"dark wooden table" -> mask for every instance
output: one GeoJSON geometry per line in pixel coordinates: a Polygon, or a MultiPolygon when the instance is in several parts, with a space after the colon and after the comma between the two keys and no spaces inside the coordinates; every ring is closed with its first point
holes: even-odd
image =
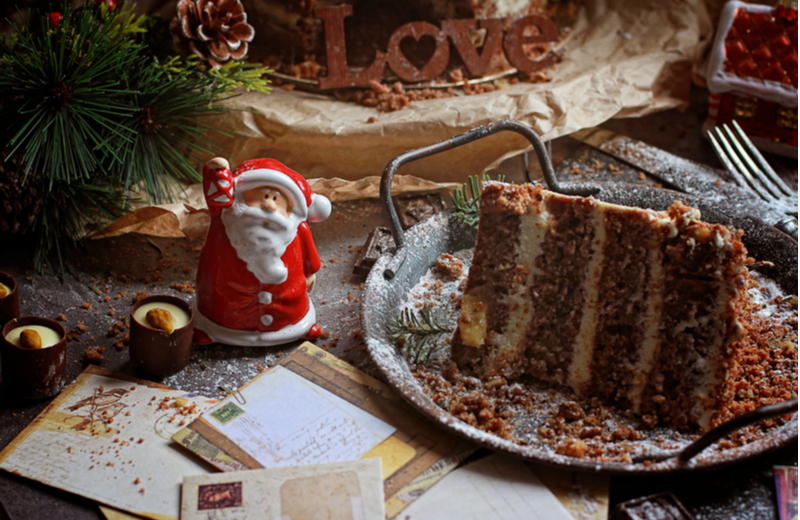
{"type": "MultiPolygon", "coordinates": [[[[146,378],[130,365],[127,349],[117,350],[107,331],[120,316],[128,315],[135,295],[142,290],[149,294],[172,294],[191,300],[194,296],[171,286],[193,281],[202,240],[147,238],[137,235],[128,235],[115,238],[91,241],[63,282],[51,274],[32,277],[30,261],[33,249],[26,241],[17,239],[0,247],[0,269],[13,274],[19,283],[22,314],[55,318],[63,312],[67,331],[76,329],[80,321],[88,330],[68,345],[68,381],[72,381],[84,368],[80,354],[91,344],[106,347],[102,367],[146,378]],[[91,287],[101,290],[99,296],[91,287]]],[[[317,345],[371,374],[377,374],[366,352],[359,324],[359,302],[365,277],[351,273],[360,247],[373,227],[386,224],[377,199],[334,204],[334,213],[326,222],[311,225],[323,263],[312,297],[317,308],[320,326],[331,335],[317,341],[317,345]]],[[[659,477],[611,477],[611,504],[671,489],[698,519],[776,519],[772,465],[797,465],[797,444],[757,459],[722,470],[683,476],[659,477]]],[[[194,357],[185,371],[159,382],[206,396],[218,396],[220,379],[229,387],[241,386],[293,345],[277,348],[242,348],[216,345],[195,348],[194,357]]],[[[705,90],[694,88],[689,108],[683,112],[674,110],[638,119],[611,121],[603,127],[639,139],[683,157],[720,168],[709,144],[699,135],[705,115],[705,90]]],[[[0,471],[0,517],[19,519],[86,519],[103,518],[94,502],[0,471]]],[[[6,446],[50,401],[18,401],[0,384],[0,448],[6,446]]],[[[586,163],[596,159],[607,165],[614,161],[570,138],[562,138],[553,142],[553,161],[557,165],[566,158],[586,163]]],[[[792,185],[797,185],[797,161],[769,158],[792,185]]],[[[503,163],[499,169],[509,180],[522,181],[522,160],[518,156],[503,163]]],[[[625,173],[624,178],[639,179],[638,171],[616,162],[625,173]]],[[[653,184],[657,181],[646,178],[643,182],[653,184]]]]}

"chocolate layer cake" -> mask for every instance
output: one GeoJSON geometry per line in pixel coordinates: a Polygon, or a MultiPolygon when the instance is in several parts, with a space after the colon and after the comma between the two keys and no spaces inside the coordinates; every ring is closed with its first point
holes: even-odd
{"type": "Polygon", "coordinates": [[[735,340],[741,332],[736,310],[744,302],[747,274],[745,249],[738,234],[723,226],[702,223],[698,211],[677,201],[666,213],[619,206],[587,198],[563,196],[543,190],[541,186],[488,183],[483,190],[477,245],[462,304],[462,313],[453,343],[453,357],[460,367],[473,369],[482,379],[531,377],[554,386],[568,386],[581,397],[593,397],[640,415],[646,422],[658,422],[682,430],[711,427],[734,393],[727,376],[735,364],[735,340]]]}

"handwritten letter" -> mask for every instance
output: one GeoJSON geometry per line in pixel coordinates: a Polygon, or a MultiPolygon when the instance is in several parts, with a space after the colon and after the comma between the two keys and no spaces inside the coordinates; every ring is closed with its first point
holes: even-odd
{"type": "Polygon", "coordinates": [[[206,413],[203,418],[247,452],[266,468],[337,462],[359,459],[392,434],[395,428],[326,390],[280,366],[277,366],[239,391],[243,401],[229,400],[206,413]],[[237,410],[231,410],[233,402],[237,410]]]}

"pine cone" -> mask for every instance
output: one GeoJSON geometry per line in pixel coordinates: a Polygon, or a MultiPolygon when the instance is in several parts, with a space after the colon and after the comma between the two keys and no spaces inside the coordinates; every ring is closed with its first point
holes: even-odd
{"type": "Polygon", "coordinates": [[[177,6],[177,14],[170,26],[176,45],[187,53],[190,51],[216,68],[220,68],[228,59],[240,60],[248,53],[248,42],[252,41],[255,33],[254,28],[246,23],[247,17],[243,6],[240,0],[180,0],[177,6]]]}
{"type": "Polygon", "coordinates": [[[26,234],[32,227],[41,208],[41,178],[37,175],[29,174],[27,179],[23,182],[25,175],[21,161],[21,153],[8,157],[8,150],[1,150],[0,155],[0,235],[7,234],[26,234]]]}

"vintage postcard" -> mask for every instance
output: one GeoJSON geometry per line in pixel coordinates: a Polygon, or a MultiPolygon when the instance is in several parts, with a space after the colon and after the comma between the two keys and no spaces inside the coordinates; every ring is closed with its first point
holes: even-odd
{"type": "Polygon", "coordinates": [[[140,516],[159,519],[178,518],[180,513],[180,487],[185,476],[208,473],[209,469],[202,461],[188,457],[175,448],[171,436],[214,405],[216,401],[168,388],[158,384],[90,366],[45,409],[31,424],[0,453],[0,468],[52,486],[140,516]]]}
{"type": "Polygon", "coordinates": [[[798,516],[798,468],[794,466],[774,466],[774,475],[776,487],[776,494],[778,505],[779,520],[797,520],[798,516]]]}
{"type": "Polygon", "coordinates": [[[384,520],[383,484],[380,459],[366,459],[356,461],[225,473],[188,477],[183,481],[181,520],[212,520],[235,519],[262,520],[384,520]]]}
{"type": "Polygon", "coordinates": [[[565,508],[571,513],[574,518],[584,520],[606,520],[609,516],[609,489],[610,477],[606,475],[574,471],[537,464],[527,464],[534,473],[556,496],[565,508]]]}
{"type": "Polygon", "coordinates": [[[455,470],[449,474],[403,511],[403,519],[408,520],[435,520],[445,518],[457,518],[461,520],[573,520],[572,516],[553,493],[539,480],[526,464],[507,455],[493,454],[455,470]]]}
{"type": "MultiPolygon", "coordinates": [[[[258,377],[204,416],[176,434],[174,440],[225,472],[262,468],[284,455],[289,442],[306,449],[288,455],[296,460],[299,456],[319,459],[317,443],[308,444],[308,436],[302,433],[289,437],[276,448],[270,445],[270,452],[256,456],[257,443],[243,436],[253,424],[243,422],[241,429],[232,433],[227,427],[246,415],[260,415],[260,428],[270,430],[278,423],[269,416],[288,413],[276,407],[289,405],[274,402],[274,395],[265,403],[272,411],[251,411],[257,395],[248,389],[274,371],[293,374],[288,380],[294,385],[315,396],[320,392],[331,394],[355,408],[390,426],[389,433],[367,452],[354,458],[377,458],[381,459],[386,517],[393,518],[431,486],[459,464],[475,450],[475,446],[443,431],[410,409],[398,394],[384,384],[310,343],[306,343],[281,359],[277,366],[258,377]],[[304,386],[299,387],[297,378],[304,380],[304,386]],[[242,416],[237,410],[246,412],[242,416]]],[[[342,445],[330,428],[323,430],[329,449],[352,455],[368,445],[369,433],[375,429],[362,432],[356,448],[342,445]]],[[[341,425],[346,428],[354,428],[352,422],[348,425],[342,413],[351,408],[344,407],[330,412],[329,418],[319,414],[316,425],[341,425]]],[[[293,403],[292,394],[280,399],[293,403]]],[[[313,408],[302,413],[314,415],[313,408]]],[[[287,427],[282,425],[276,428],[285,432],[287,427]]],[[[271,440],[278,438],[270,433],[271,440]]],[[[367,421],[361,424],[374,424],[367,421]]]]}
{"type": "Polygon", "coordinates": [[[361,458],[394,433],[394,427],[291,371],[279,365],[239,390],[234,399],[227,400],[203,414],[202,418],[249,454],[265,468],[305,465],[354,460],[361,458]]]}

